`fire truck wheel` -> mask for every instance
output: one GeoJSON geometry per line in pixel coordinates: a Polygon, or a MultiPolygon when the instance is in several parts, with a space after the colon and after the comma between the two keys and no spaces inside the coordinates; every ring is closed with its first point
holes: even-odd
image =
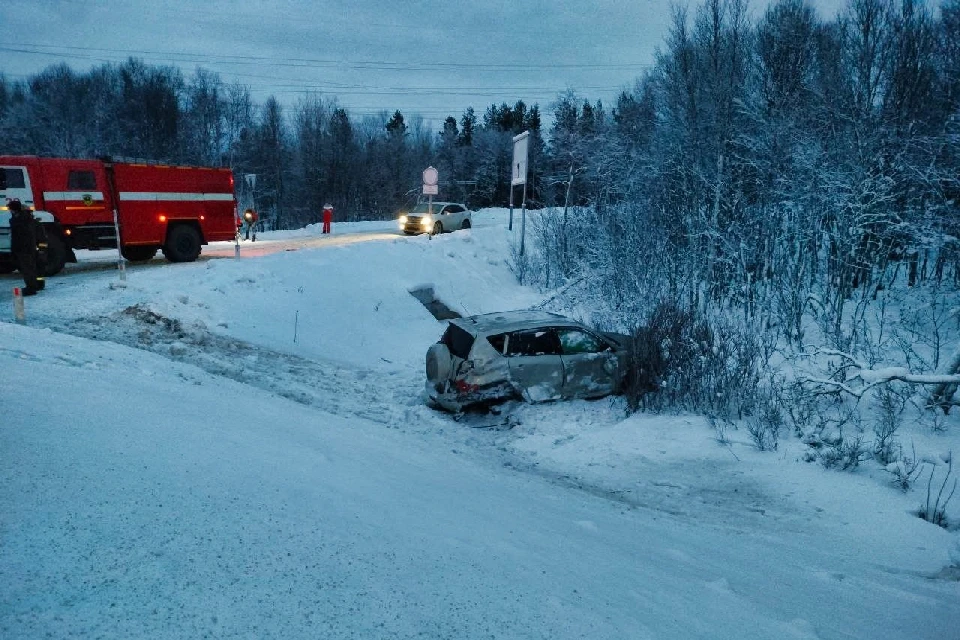
{"type": "Polygon", "coordinates": [[[126,260],[133,262],[141,262],[150,260],[157,254],[157,247],[153,246],[127,246],[121,249],[121,253],[126,260]]]}
{"type": "Polygon", "coordinates": [[[200,253],[201,243],[200,236],[196,229],[190,226],[181,224],[170,229],[167,236],[167,241],[163,248],[163,252],[166,258],[172,262],[188,262],[196,260],[200,253]]]}
{"type": "Polygon", "coordinates": [[[49,233],[47,239],[46,259],[42,271],[42,275],[46,277],[50,277],[59,273],[64,267],[67,257],[67,248],[62,238],[57,234],[49,233]]]}

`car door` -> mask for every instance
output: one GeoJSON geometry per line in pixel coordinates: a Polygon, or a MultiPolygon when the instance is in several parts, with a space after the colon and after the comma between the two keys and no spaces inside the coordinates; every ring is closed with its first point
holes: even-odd
{"type": "Polygon", "coordinates": [[[556,331],[564,366],[565,380],[561,395],[570,398],[580,398],[599,397],[611,394],[615,391],[618,383],[617,374],[619,364],[615,353],[609,344],[598,336],[577,327],[558,327],[556,331]]]}
{"type": "Polygon", "coordinates": [[[458,229],[462,228],[464,213],[463,207],[456,205],[449,205],[446,210],[448,212],[450,219],[450,229],[458,229]]]}
{"type": "Polygon", "coordinates": [[[532,402],[539,402],[561,398],[564,381],[564,366],[560,356],[560,345],[556,333],[549,327],[511,332],[507,337],[506,351],[511,381],[526,400],[532,402]]]}
{"type": "Polygon", "coordinates": [[[459,226],[456,216],[454,212],[454,207],[451,205],[445,205],[441,210],[439,214],[441,219],[441,222],[445,231],[451,231],[456,230],[459,226]]]}

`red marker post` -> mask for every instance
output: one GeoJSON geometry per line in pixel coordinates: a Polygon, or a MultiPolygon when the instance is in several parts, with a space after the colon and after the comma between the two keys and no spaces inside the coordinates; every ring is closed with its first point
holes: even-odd
{"type": "Polygon", "coordinates": [[[25,314],[25,310],[22,292],[19,287],[14,287],[13,292],[14,313],[15,321],[19,324],[26,324],[25,314]]]}

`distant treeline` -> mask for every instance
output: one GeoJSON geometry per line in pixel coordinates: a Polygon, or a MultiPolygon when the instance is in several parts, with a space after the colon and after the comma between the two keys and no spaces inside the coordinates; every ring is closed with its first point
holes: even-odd
{"type": "Polygon", "coordinates": [[[432,164],[441,172],[441,198],[467,202],[475,208],[508,202],[513,135],[528,129],[534,133],[533,155],[543,156],[539,106],[527,107],[521,99],[513,105],[491,105],[481,117],[468,107],[459,119],[449,116],[439,132],[427,129],[419,116],[405,117],[399,110],[357,120],[331,96],[306,94],[288,111],[272,96],[262,105],[253,104],[248,86],[224,83],[219,75],[199,67],[188,79],[175,67],[150,65],[132,58],[121,64],[106,64],[81,74],[64,64],[55,65],[22,82],[11,82],[0,74],[0,153],[41,155],[80,158],[110,156],[176,164],[232,167],[238,178],[247,173],[257,174],[255,199],[262,212],[280,227],[295,227],[315,221],[326,201],[333,204],[340,218],[384,218],[417,201],[423,169],[432,164]]]}

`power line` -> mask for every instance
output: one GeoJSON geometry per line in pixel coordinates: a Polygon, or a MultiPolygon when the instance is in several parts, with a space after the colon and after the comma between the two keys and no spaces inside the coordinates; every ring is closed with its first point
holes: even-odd
{"type": "MultiPolygon", "coordinates": [[[[168,56],[181,62],[268,65],[272,67],[308,68],[344,68],[391,71],[423,71],[441,68],[446,69],[509,70],[575,69],[580,70],[624,70],[650,68],[651,63],[611,63],[607,64],[539,62],[534,64],[528,63],[412,62],[397,62],[386,60],[361,60],[298,58],[286,58],[284,62],[271,57],[233,54],[199,54],[179,52],[56,45],[20,42],[15,46],[0,46],[1,51],[60,57],[67,57],[67,52],[98,52],[111,54],[125,58],[131,56],[168,56]]],[[[92,55],[80,53],[69,53],[70,57],[99,59],[92,55]]]]}

